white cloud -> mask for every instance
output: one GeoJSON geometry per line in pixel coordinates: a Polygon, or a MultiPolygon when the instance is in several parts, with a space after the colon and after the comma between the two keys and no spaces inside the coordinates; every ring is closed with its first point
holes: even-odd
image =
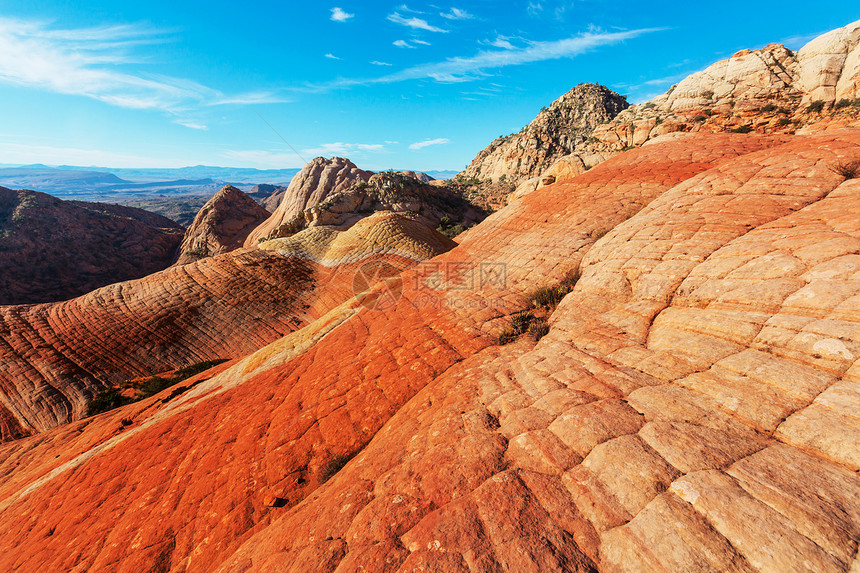
{"type": "Polygon", "coordinates": [[[337,60],[341,60],[341,58],[334,55],[330,53],[326,53],[324,57],[330,59],[337,60]]]}
{"type": "Polygon", "coordinates": [[[509,37],[499,35],[496,39],[488,43],[489,45],[500,48],[508,50],[513,50],[517,48],[509,41],[509,37]]]}
{"type": "Polygon", "coordinates": [[[455,7],[451,7],[448,13],[440,13],[440,16],[450,20],[463,20],[472,19],[475,17],[465,10],[460,9],[455,7]]]}
{"type": "Polygon", "coordinates": [[[393,45],[402,48],[412,48],[416,47],[410,44],[406,41],[401,39],[402,40],[397,40],[393,42],[393,45]]]}
{"type": "Polygon", "coordinates": [[[335,142],[331,143],[326,143],[322,144],[317,147],[308,149],[303,149],[302,152],[309,155],[320,156],[345,155],[349,154],[367,152],[379,152],[384,151],[385,146],[381,144],[345,143],[341,142],[335,142]]]}
{"type": "Polygon", "coordinates": [[[192,121],[178,119],[173,121],[174,123],[192,129],[204,131],[208,130],[208,126],[200,123],[196,123],[192,121]]]}
{"type": "Polygon", "coordinates": [[[434,139],[431,139],[420,142],[416,142],[409,145],[409,149],[414,150],[419,150],[425,147],[442,144],[446,144],[450,142],[450,140],[446,138],[438,138],[434,139]]]}
{"type": "Polygon", "coordinates": [[[387,16],[388,20],[394,23],[402,25],[416,29],[420,29],[433,32],[446,33],[449,31],[447,30],[430,25],[426,20],[415,17],[405,18],[396,12],[387,16]]]}
{"type": "Polygon", "coordinates": [[[429,42],[418,39],[412,39],[413,43],[421,45],[429,46],[432,44],[429,42]]]}
{"type": "Polygon", "coordinates": [[[368,63],[378,66],[392,66],[392,64],[391,63],[375,60],[368,63]]]}
{"type": "Polygon", "coordinates": [[[339,7],[335,7],[331,9],[331,13],[330,20],[338,22],[345,22],[350,19],[354,17],[354,14],[348,13],[339,7]]]}
{"type": "Polygon", "coordinates": [[[418,65],[387,75],[375,78],[353,79],[341,79],[330,83],[317,86],[318,90],[359,85],[386,84],[412,80],[433,79],[439,82],[448,83],[470,81],[488,76],[487,70],[564,58],[571,58],[602,46],[611,45],[663,29],[655,28],[609,33],[587,33],[557,41],[528,41],[526,47],[500,50],[483,50],[470,57],[454,57],[443,61],[418,65]]]}
{"type": "Polygon", "coordinates": [[[116,106],[137,109],[160,109],[170,112],[176,112],[197,105],[219,105],[244,102],[252,95],[256,103],[274,100],[273,94],[241,94],[230,96],[191,80],[140,72],[134,73],[127,70],[140,61],[129,53],[139,45],[168,41],[163,33],[140,26],[121,25],[71,29],[54,29],[41,22],[4,18],[0,18],[0,82],[64,94],[89,97],[116,106]]]}
{"type": "Polygon", "coordinates": [[[531,16],[535,16],[539,14],[543,11],[543,5],[539,2],[532,2],[530,1],[527,6],[526,11],[531,16]]]}

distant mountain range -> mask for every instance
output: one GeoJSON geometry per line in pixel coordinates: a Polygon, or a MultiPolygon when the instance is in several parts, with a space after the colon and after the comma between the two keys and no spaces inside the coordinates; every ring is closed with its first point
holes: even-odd
{"type": "MultiPolygon", "coordinates": [[[[228,183],[245,190],[259,184],[288,185],[299,169],[279,169],[267,170],[199,165],[179,168],[149,168],[145,169],[68,166],[49,166],[40,164],[24,165],[0,164],[0,186],[16,189],[30,189],[58,196],[105,201],[149,197],[155,195],[173,195],[184,194],[211,195],[228,183]]],[[[427,172],[434,178],[448,178],[454,175],[454,171],[427,172]]]]}

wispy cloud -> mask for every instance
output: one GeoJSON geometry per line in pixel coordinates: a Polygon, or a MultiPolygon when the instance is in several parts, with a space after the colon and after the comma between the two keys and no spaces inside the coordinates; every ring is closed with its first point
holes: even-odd
{"type": "Polygon", "coordinates": [[[173,121],[174,123],[191,129],[204,131],[208,130],[208,126],[204,124],[178,119],[173,121]]]}
{"type": "Polygon", "coordinates": [[[474,19],[474,16],[465,10],[460,9],[455,7],[453,7],[447,12],[440,13],[440,16],[450,20],[463,20],[474,19]]]}
{"type": "Polygon", "coordinates": [[[416,47],[410,44],[406,41],[401,39],[402,40],[397,40],[392,43],[394,46],[402,48],[414,48],[416,47]]]}
{"type": "Polygon", "coordinates": [[[431,44],[432,43],[422,40],[418,39],[414,39],[411,41],[415,44],[430,46],[431,44]]]}
{"type": "Polygon", "coordinates": [[[410,150],[419,150],[426,147],[435,145],[446,144],[450,142],[450,140],[446,138],[435,138],[413,143],[408,146],[410,150]]]}
{"type": "Polygon", "coordinates": [[[335,7],[331,9],[331,13],[330,20],[337,22],[345,22],[350,19],[354,17],[354,14],[349,13],[345,11],[339,7],[335,7]]]}
{"type": "Polygon", "coordinates": [[[495,40],[490,41],[480,42],[491,46],[508,50],[513,50],[517,48],[510,41],[511,37],[501,36],[503,35],[498,35],[495,40]]]}
{"type": "Polygon", "coordinates": [[[392,22],[398,24],[416,29],[420,29],[432,32],[447,33],[447,30],[429,24],[426,20],[415,17],[406,18],[397,12],[388,15],[387,19],[392,22]]]}
{"type": "Polygon", "coordinates": [[[378,66],[392,66],[392,64],[387,62],[375,60],[369,62],[370,64],[378,66]]]}
{"type": "Polygon", "coordinates": [[[529,41],[525,47],[499,50],[483,50],[470,57],[456,57],[439,62],[423,64],[407,68],[391,74],[375,78],[353,79],[340,79],[330,83],[315,86],[317,90],[360,85],[386,84],[412,80],[433,79],[439,82],[448,83],[470,81],[491,75],[485,70],[565,58],[571,58],[602,46],[613,45],[649,33],[661,30],[663,28],[651,28],[609,33],[586,33],[569,38],[553,41],[529,41]]]}
{"type": "Polygon", "coordinates": [[[325,143],[313,148],[307,149],[303,149],[302,152],[309,155],[321,156],[340,155],[345,155],[358,152],[377,152],[384,151],[385,147],[383,144],[374,144],[352,143],[334,142],[332,143],[325,143]]]}
{"type": "Polygon", "coordinates": [[[330,53],[327,53],[323,56],[326,58],[336,60],[341,60],[341,58],[334,55],[330,53]]]}
{"type": "Polygon", "coordinates": [[[65,94],[89,97],[115,106],[137,109],[161,109],[175,114],[196,106],[247,103],[250,98],[259,103],[276,99],[273,94],[249,94],[227,95],[191,80],[127,70],[141,61],[132,54],[133,48],[145,44],[169,41],[169,34],[142,26],[123,25],[68,29],[56,29],[42,22],[0,18],[0,82],[65,94]]]}

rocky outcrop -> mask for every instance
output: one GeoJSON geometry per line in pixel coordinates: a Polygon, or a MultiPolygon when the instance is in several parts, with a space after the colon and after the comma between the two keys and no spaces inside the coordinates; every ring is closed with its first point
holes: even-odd
{"type": "Polygon", "coordinates": [[[860,114],[860,20],[814,39],[796,53],[776,43],[754,50],[743,50],[684,79],[665,94],[645,103],[627,109],[610,122],[595,129],[596,148],[617,150],[640,145],[655,137],[674,132],[719,131],[795,132],[823,121],[840,120],[843,125],[850,125],[860,114]]]}
{"type": "Polygon", "coordinates": [[[424,183],[408,174],[413,172],[382,172],[372,174],[367,181],[362,181],[343,190],[329,193],[324,201],[306,209],[288,220],[269,230],[267,234],[258,238],[258,242],[291,235],[303,229],[322,226],[344,229],[375,212],[394,212],[421,222],[434,229],[442,224],[450,226],[456,225],[465,228],[483,220],[488,213],[485,209],[472,203],[459,191],[448,186],[424,183]]]}
{"type": "Polygon", "coordinates": [[[835,123],[836,127],[860,125],[860,23],[856,22],[814,39],[796,53],[777,43],[754,50],[745,49],[684,79],[664,94],[648,102],[627,108],[609,121],[593,129],[592,137],[574,152],[557,160],[555,164],[535,177],[520,183],[510,198],[520,197],[540,187],[575,176],[597,163],[627,149],[640,146],[653,139],[675,133],[704,132],[732,132],[791,133],[814,130],[835,123]]]}
{"type": "Polygon", "coordinates": [[[179,249],[179,255],[176,264],[180,265],[240,248],[250,233],[271,215],[249,196],[233,186],[227,185],[220,190],[203,206],[186,232],[179,249]]]}
{"type": "Polygon", "coordinates": [[[860,186],[828,169],[860,154],[860,135],[854,130],[804,137],[698,134],[620,154],[570,181],[536,190],[466,233],[456,249],[365,291],[301,329],[232,364],[166,402],[162,396],[0,447],[0,546],[0,567],[11,570],[50,569],[202,571],[311,570],[511,570],[784,571],[801,564],[815,571],[846,571],[855,566],[860,527],[860,460],[856,458],[858,328],[856,264],[860,233],[855,210],[860,186]],[[561,279],[573,267],[583,277],[550,316],[548,334],[499,347],[495,338],[535,288],[561,279]],[[393,302],[381,309],[373,304],[386,296],[393,302]]]}
{"type": "Polygon", "coordinates": [[[373,173],[360,169],[347,159],[336,157],[329,159],[318,157],[310,162],[293,178],[278,207],[269,218],[258,227],[247,237],[244,246],[255,247],[260,239],[270,234],[273,229],[293,220],[302,212],[325,201],[329,195],[346,189],[360,182],[368,180],[373,173]]]}
{"type": "Polygon", "coordinates": [[[496,139],[488,147],[481,151],[459,177],[465,179],[490,180],[518,184],[525,180],[539,175],[557,159],[574,152],[585,143],[595,127],[610,120],[628,106],[625,98],[605,87],[597,84],[580,84],[542,110],[533,121],[518,133],[496,139]]]}
{"type": "Polygon", "coordinates": [[[403,269],[455,246],[453,242],[420,223],[389,214],[369,216],[345,232],[301,233],[284,244],[274,241],[264,250],[240,250],[169,269],[141,279],[108,286],[64,303],[0,307],[0,440],[46,430],[82,417],[94,395],[126,380],[219,358],[239,358],[319,318],[335,306],[355,295],[355,274],[366,264],[368,268],[403,269]]]}
{"type": "Polygon", "coordinates": [[[163,269],[171,265],[182,236],[182,229],[169,219],[138,209],[103,204],[61,200],[39,192],[25,190],[15,191],[0,187],[0,305],[64,300],[115,282],[137,278],[163,269]]]}

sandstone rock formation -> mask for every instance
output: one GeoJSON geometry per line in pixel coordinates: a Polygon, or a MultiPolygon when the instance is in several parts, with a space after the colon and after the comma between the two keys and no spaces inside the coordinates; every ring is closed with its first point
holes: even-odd
{"type": "Polygon", "coordinates": [[[291,239],[288,247],[275,241],[264,250],[239,250],[166,270],[135,281],[112,285],[64,303],[0,307],[0,439],[9,439],[78,419],[86,412],[87,404],[97,393],[124,380],[154,374],[206,360],[241,357],[313,321],[355,294],[354,274],[365,265],[402,269],[453,247],[454,243],[418,222],[403,219],[393,214],[379,214],[366,218],[346,232],[304,233],[291,239]]]}
{"type": "Polygon", "coordinates": [[[134,208],[75,201],[64,201],[42,193],[27,190],[15,191],[0,187],[0,305],[56,301],[70,298],[111,283],[140,277],[168,267],[173,261],[177,247],[182,239],[182,229],[175,223],[163,217],[134,208]]]}
{"type": "Polygon", "coordinates": [[[244,246],[255,247],[260,239],[266,236],[275,228],[291,221],[304,211],[325,201],[329,195],[346,189],[360,182],[368,180],[373,173],[358,168],[348,159],[337,157],[330,159],[318,157],[310,162],[293,178],[278,207],[266,221],[257,228],[247,237],[244,246]]]}
{"type": "MultiPolygon", "coordinates": [[[[274,238],[289,236],[305,228],[323,226],[345,228],[375,212],[394,212],[421,222],[436,229],[442,222],[449,225],[458,224],[464,228],[483,220],[487,213],[485,209],[468,201],[461,192],[448,186],[428,184],[412,176],[415,172],[382,172],[372,174],[368,180],[328,194],[325,200],[300,212],[292,218],[270,229],[267,234],[257,238],[258,242],[274,238]]],[[[269,220],[260,227],[269,227],[269,220]]]]}
{"type": "MultiPolygon", "coordinates": [[[[860,524],[859,442],[860,273],[860,184],[831,172],[833,165],[860,157],[860,131],[850,130],[803,136],[696,134],[622,153],[574,179],[535,190],[464,234],[458,247],[341,304],[305,327],[212,373],[165,403],[165,395],[0,446],[0,568],[9,570],[314,571],[550,571],[847,571],[856,566],[860,524]],[[560,280],[573,267],[583,276],[550,317],[548,335],[499,347],[495,337],[534,288],[560,280]]],[[[288,249],[295,237],[271,241],[288,249]]]]}
{"type": "Polygon", "coordinates": [[[186,232],[180,247],[176,264],[185,264],[207,257],[227,252],[241,247],[247,237],[257,226],[271,215],[249,196],[233,186],[227,185],[220,190],[203,206],[186,232]]]}
{"type": "Polygon", "coordinates": [[[596,164],[626,149],[640,146],[652,139],[677,132],[699,132],[754,131],[763,133],[803,131],[834,120],[842,126],[857,124],[860,107],[860,21],[815,38],[796,53],[778,44],[770,44],[758,50],[741,50],[728,59],[720,61],[682,80],[665,94],[645,103],[629,107],[593,130],[592,137],[570,154],[560,158],[551,166],[530,179],[520,182],[512,198],[520,197],[540,187],[575,176],[596,164]]]}
{"type": "Polygon", "coordinates": [[[684,79],[665,94],[645,103],[629,108],[608,123],[595,129],[596,148],[616,150],[639,145],[652,138],[668,133],[682,131],[727,131],[794,132],[801,128],[833,117],[847,119],[856,118],[860,113],[860,21],[817,37],[795,53],[779,44],[772,44],[756,50],[743,50],[684,79]]]}
{"type": "Polygon", "coordinates": [[[533,121],[518,133],[496,139],[488,147],[481,151],[461,174],[462,178],[499,181],[518,184],[527,179],[539,175],[559,157],[570,154],[584,144],[596,126],[609,121],[628,106],[626,99],[608,88],[595,84],[580,84],[542,110],[533,121]]]}

